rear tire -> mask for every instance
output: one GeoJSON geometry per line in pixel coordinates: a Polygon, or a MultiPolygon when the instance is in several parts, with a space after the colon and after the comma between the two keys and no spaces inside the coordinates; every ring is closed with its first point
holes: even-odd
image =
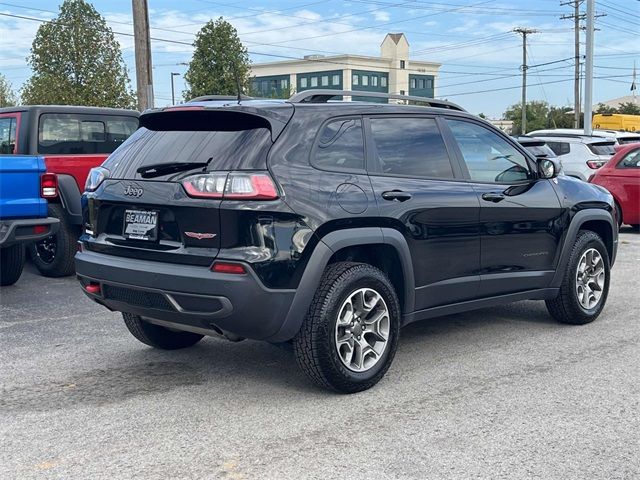
{"type": "Polygon", "coordinates": [[[347,262],[340,262],[327,267],[300,331],[293,340],[294,351],[298,364],[305,374],[319,386],[343,393],[354,393],[371,388],[382,378],[392,363],[398,345],[400,322],[400,308],[394,288],[384,273],[371,265],[347,262]]]}
{"type": "Polygon", "coordinates": [[[185,348],[193,346],[203,338],[203,335],[196,334],[191,332],[178,331],[174,331],[158,325],[155,325],[144,320],[140,316],[129,313],[122,313],[125,324],[132,335],[141,342],[155,348],[167,350],[173,350],[185,348]]]}
{"type": "Polygon", "coordinates": [[[20,278],[25,262],[25,249],[23,244],[16,244],[11,246],[0,249],[0,285],[3,286],[13,285],[20,278]]]}
{"type": "Polygon", "coordinates": [[[598,317],[604,307],[608,294],[610,278],[610,269],[608,252],[600,236],[593,231],[580,231],[574,244],[563,279],[558,297],[545,302],[549,313],[557,320],[562,323],[580,325],[592,322],[598,317]],[[601,269],[603,277],[598,274],[601,269]]]}
{"type": "Polygon", "coordinates": [[[37,242],[31,244],[29,250],[32,261],[41,274],[46,277],[61,277],[73,274],[75,270],[74,257],[77,250],[77,243],[79,236],[79,228],[68,221],[67,216],[61,205],[57,204],[49,204],[49,215],[59,219],[60,223],[59,229],[57,233],[37,242]]]}

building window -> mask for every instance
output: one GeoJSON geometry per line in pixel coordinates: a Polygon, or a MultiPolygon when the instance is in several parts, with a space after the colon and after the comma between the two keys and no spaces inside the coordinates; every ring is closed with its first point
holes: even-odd
{"type": "Polygon", "coordinates": [[[307,83],[307,79],[306,77],[302,77],[300,80],[300,84],[301,88],[306,88],[308,84],[307,83]]]}
{"type": "Polygon", "coordinates": [[[357,74],[353,74],[352,79],[352,85],[356,86],[359,85],[359,76],[357,74]]]}
{"type": "Polygon", "coordinates": [[[431,79],[427,79],[426,82],[426,88],[433,88],[433,80],[431,79]]]}
{"type": "Polygon", "coordinates": [[[400,95],[405,95],[405,90],[400,90],[400,95]]]}
{"type": "Polygon", "coordinates": [[[405,69],[405,60],[400,60],[400,69],[405,69]]]}
{"type": "Polygon", "coordinates": [[[378,77],[376,76],[371,76],[371,85],[375,87],[379,86],[378,85],[378,77]]]}
{"type": "Polygon", "coordinates": [[[363,75],[362,78],[362,85],[364,86],[368,86],[369,84],[369,77],[367,75],[363,75]]]}
{"type": "Polygon", "coordinates": [[[286,79],[281,79],[280,84],[280,88],[283,89],[287,89],[288,87],[288,80],[286,79]]]}
{"type": "Polygon", "coordinates": [[[329,84],[329,76],[322,76],[321,79],[321,85],[324,86],[328,86],[329,84]]]}
{"type": "Polygon", "coordinates": [[[419,82],[419,87],[420,89],[424,89],[425,87],[425,81],[424,79],[420,79],[419,82]]]}
{"type": "Polygon", "coordinates": [[[332,85],[336,86],[340,84],[340,75],[333,75],[332,78],[332,85]]]}
{"type": "Polygon", "coordinates": [[[381,87],[387,87],[387,77],[383,76],[380,79],[380,83],[381,87]]]}
{"type": "Polygon", "coordinates": [[[317,87],[318,85],[318,77],[311,77],[310,82],[310,86],[313,87],[317,87]]]}
{"type": "Polygon", "coordinates": [[[413,77],[410,81],[410,87],[413,89],[417,88],[416,87],[416,79],[414,78],[413,77]]]}

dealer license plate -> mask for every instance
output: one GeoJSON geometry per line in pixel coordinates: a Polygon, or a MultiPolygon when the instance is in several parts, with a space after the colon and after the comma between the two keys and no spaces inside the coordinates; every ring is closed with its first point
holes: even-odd
{"type": "Polygon", "coordinates": [[[129,210],[125,210],[123,232],[124,237],[128,239],[145,240],[153,241],[157,239],[158,221],[158,211],[129,210]]]}

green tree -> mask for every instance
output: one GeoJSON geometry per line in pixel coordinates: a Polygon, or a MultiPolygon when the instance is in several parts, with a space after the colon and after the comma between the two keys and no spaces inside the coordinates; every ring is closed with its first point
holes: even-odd
{"type": "Polygon", "coordinates": [[[0,74],[0,107],[4,107],[13,106],[17,104],[18,100],[10,82],[8,81],[4,75],[0,74]]]}
{"type": "Polygon", "coordinates": [[[620,103],[616,113],[625,114],[636,115],[640,115],[640,107],[637,103],[631,102],[626,102],[624,103],[620,103]]]}
{"type": "MultiPolygon", "coordinates": [[[[532,101],[527,103],[527,131],[531,131],[540,129],[547,128],[550,109],[548,104],[543,101],[532,101]]],[[[514,122],[513,129],[513,134],[515,135],[523,133],[522,130],[521,113],[522,111],[520,102],[511,106],[504,112],[503,117],[514,122]]]]}
{"type": "Polygon", "coordinates": [[[574,123],[573,107],[561,107],[551,106],[549,109],[546,128],[573,128],[574,123]]]}
{"type": "Polygon", "coordinates": [[[183,93],[185,100],[204,95],[237,95],[239,82],[243,93],[249,91],[250,79],[250,63],[247,50],[241,42],[234,27],[220,17],[215,21],[211,20],[199,31],[193,44],[195,49],[184,79],[188,87],[183,93]]]}
{"type": "Polygon", "coordinates": [[[27,104],[56,104],[132,108],[136,103],[120,47],[104,18],[96,11],[92,5],[83,0],[65,0],[60,7],[59,15],[51,21],[40,26],[33,42],[28,62],[34,73],[21,90],[23,102],[27,104]]]}
{"type": "Polygon", "coordinates": [[[602,103],[599,103],[596,108],[594,112],[596,114],[607,114],[618,113],[616,108],[614,107],[609,106],[602,103]]]}

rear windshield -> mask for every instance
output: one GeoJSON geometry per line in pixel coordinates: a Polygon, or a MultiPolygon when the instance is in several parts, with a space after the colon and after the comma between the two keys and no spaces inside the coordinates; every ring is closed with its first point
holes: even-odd
{"type": "Polygon", "coordinates": [[[549,146],[545,145],[528,145],[524,144],[525,148],[536,157],[541,157],[554,158],[557,156],[554,152],[549,146]]]}
{"type": "Polygon", "coordinates": [[[627,144],[640,142],[640,136],[636,137],[626,137],[618,138],[617,140],[619,144],[627,144]]]}
{"type": "Polygon", "coordinates": [[[134,117],[122,116],[79,114],[42,114],[39,119],[38,136],[38,153],[52,155],[79,154],[110,154],[138,129],[138,119],[134,117]]]}
{"type": "Polygon", "coordinates": [[[142,127],[108,158],[104,165],[110,171],[113,178],[142,178],[136,171],[140,167],[165,163],[174,163],[209,162],[207,170],[259,170],[267,168],[266,162],[267,154],[272,143],[270,129],[260,128],[232,131],[194,131],[152,130],[142,127]]]}
{"type": "Polygon", "coordinates": [[[593,143],[587,145],[589,149],[593,154],[600,155],[612,155],[615,153],[614,144],[612,143],[593,143]]]}

